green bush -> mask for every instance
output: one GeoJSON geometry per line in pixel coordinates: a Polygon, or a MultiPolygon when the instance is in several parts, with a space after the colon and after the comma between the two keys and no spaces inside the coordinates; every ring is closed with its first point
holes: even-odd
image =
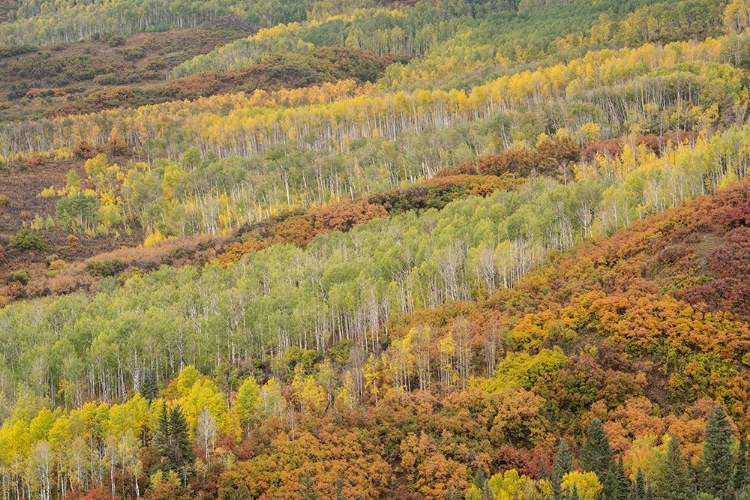
{"type": "Polygon", "coordinates": [[[30,45],[2,45],[0,48],[0,58],[6,58],[28,53],[37,52],[37,47],[30,45]]]}
{"type": "Polygon", "coordinates": [[[91,261],[86,264],[86,270],[91,276],[106,277],[115,276],[127,268],[127,265],[123,262],[117,259],[110,259],[112,260],[98,261],[91,261]]]}
{"type": "Polygon", "coordinates": [[[20,270],[18,271],[11,272],[8,278],[8,282],[17,282],[26,285],[30,280],[30,276],[27,270],[20,270]]]}
{"type": "Polygon", "coordinates": [[[126,44],[126,39],[124,35],[116,33],[108,34],[105,39],[106,43],[112,47],[121,46],[126,44]]]}
{"type": "Polygon", "coordinates": [[[25,229],[22,229],[16,233],[16,235],[10,240],[9,245],[12,248],[17,250],[26,251],[32,250],[42,252],[48,250],[49,247],[47,242],[42,236],[25,229]]]}

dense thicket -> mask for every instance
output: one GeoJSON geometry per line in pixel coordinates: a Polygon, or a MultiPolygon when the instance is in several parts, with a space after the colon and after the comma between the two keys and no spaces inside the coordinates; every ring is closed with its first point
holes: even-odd
{"type": "MultiPolygon", "coordinates": [[[[217,484],[222,494],[295,496],[299,485],[312,484],[326,495],[339,490],[369,498],[403,495],[408,487],[429,498],[456,490],[476,499],[489,489],[496,495],[523,491],[524,498],[544,498],[559,480],[559,491],[593,499],[607,488],[641,478],[641,491],[652,490],[662,498],[683,498],[692,491],[714,492],[713,475],[734,469],[735,451],[727,452],[737,427],[746,433],[747,369],[742,360],[750,345],[748,325],[706,304],[690,304],[674,299],[669,291],[691,288],[697,282],[718,278],[701,261],[709,250],[697,236],[710,234],[714,250],[727,248],[733,235],[747,232],[745,218],[750,192],[745,182],[685,206],[650,218],[595,245],[587,245],[520,280],[514,289],[495,292],[478,304],[460,302],[399,317],[373,339],[380,348],[343,338],[324,351],[290,346],[257,359],[247,358],[242,343],[253,323],[229,313],[244,304],[234,291],[211,293],[209,280],[222,278],[220,269],[207,269],[201,274],[167,271],[128,279],[122,291],[104,292],[90,303],[75,296],[43,304],[45,318],[29,327],[60,338],[47,348],[39,337],[27,341],[54,355],[47,367],[65,367],[58,402],[74,410],[47,410],[34,387],[19,388],[17,403],[0,430],[1,463],[6,491],[96,490],[98,484],[120,496],[134,497],[147,483],[149,496],[211,494],[217,484]],[[126,396],[120,386],[154,396],[150,373],[165,379],[172,368],[180,373],[151,404],[138,395],[122,403],[82,404],[90,390],[111,401],[126,396]],[[550,452],[560,434],[573,443],[583,471],[562,454],[553,470],[550,452]],[[214,296],[220,321],[190,320],[190,306],[207,311],[214,296]],[[469,481],[477,468],[500,472],[478,487],[469,481]],[[91,370],[95,385],[74,383],[75,372],[91,370]],[[139,321],[137,301],[148,294],[154,302],[139,321]],[[216,378],[208,379],[187,363],[204,361],[216,378]],[[184,410],[184,424],[175,415],[165,417],[164,404],[184,410]],[[219,344],[198,346],[193,339],[216,334],[219,344]],[[732,422],[707,396],[722,400],[733,416],[732,422]],[[195,289],[194,299],[180,306],[181,294],[195,289]],[[167,325],[186,308],[185,323],[167,325]],[[699,462],[697,483],[686,465],[699,462]],[[191,286],[164,286],[197,278],[191,286]],[[75,359],[90,344],[88,359],[75,359]],[[180,462],[194,450],[199,459],[180,462]],[[204,333],[194,338],[191,321],[204,333]],[[225,361],[210,360],[217,352],[225,361]]],[[[8,307],[3,322],[33,322],[29,305],[8,307]]],[[[9,338],[6,344],[28,354],[31,346],[9,338]]],[[[29,372],[45,386],[50,380],[33,367],[29,372]]],[[[732,263],[741,263],[747,252],[732,252],[732,263]]],[[[5,361],[14,369],[22,366],[5,351],[5,361]]]]}
{"type": "MultiPolygon", "coordinates": [[[[744,0],[589,1],[579,0],[346,2],[332,1],[179,3],[25,1],[9,7],[0,0],[0,59],[6,70],[21,65],[52,80],[65,64],[35,67],[25,45],[92,37],[129,52],[128,33],[193,25],[222,15],[258,33],[175,67],[165,83],[81,93],[57,117],[0,126],[0,175],[40,191],[19,193],[0,185],[0,346],[0,489],[4,499],[242,498],[553,499],[557,500],[740,499],[747,497],[750,381],[750,180],[750,127],[747,123],[750,9],[744,0]],[[100,244],[109,250],[143,238],[144,245],[71,261],[77,247],[100,244]]],[[[62,97],[42,88],[16,92],[15,104],[62,97]]],[[[72,42],[39,51],[67,53],[96,42],[72,42]]]]}

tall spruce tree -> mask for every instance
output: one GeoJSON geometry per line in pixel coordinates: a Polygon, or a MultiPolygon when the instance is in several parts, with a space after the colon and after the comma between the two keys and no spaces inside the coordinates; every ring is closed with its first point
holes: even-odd
{"type": "Polygon", "coordinates": [[[319,500],[320,496],[317,490],[314,480],[311,475],[309,470],[307,470],[301,481],[302,490],[301,491],[301,496],[302,500],[319,500]]]}
{"type": "Polygon", "coordinates": [[[646,485],[645,494],[645,500],[653,500],[654,496],[653,491],[653,489],[651,485],[647,483],[646,485]]]}
{"type": "Polygon", "coordinates": [[[465,498],[464,497],[461,491],[461,488],[457,486],[453,487],[451,487],[446,491],[445,500],[462,500],[465,498]]]}
{"type": "Polygon", "coordinates": [[[748,443],[743,433],[740,439],[739,449],[736,462],[735,463],[733,479],[733,485],[735,492],[740,493],[746,489],[748,482],[748,443]]]}
{"type": "Polygon", "coordinates": [[[613,470],[608,470],[610,471],[605,472],[603,476],[599,476],[602,484],[602,491],[601,496],[602,500],[620,500],[618,494],[617,480],[613,470]]]}
{"type": "Polygon", "coordinates": [[[646,500],[647,496],[647,489],[645,480],[645,476],[642,470],[638,469],[633,489],[632,500],[646,500]]]}
{"type": "Polygon", "coordinates": [[[155,373],[152,371],[147,371],[145,375],[139,391],[142,397],[148,401],[151,402],[158,397],[159,393],[158,383],[156,377],[155,373]]]}
{"type": "Polygon", "coordinates": [[[657,477],[654,486],[654,497],[660,500],[693,500],[695,496],[695,489],[691,473],[688,465],[682,455],[679,443],[675,436],[671,436],[668,443],[667,452],[659,465],[657,477]]]}
{"type": "Polygon", "coordinates": [[[170,411],[169,426],[170,443],[172,450],[172,458],[176,466],[185,478],[190,464],[194,461],[195,457],[189,435],[189,430],[187,422],[179,404],[170,411]]]}
{"type": "Polygon", "coordinates": [[[608,493],[607,498],[614,500],[627,500],[630,487],[630,482],[625,471],[622,456],[621,454],[616,462],[613,466],[609,475],[611,478],[611,488],[608,493]]]}
{"type": "MultiPolygon", "coordinates": [[[[444,500],[453,500],[453,499],[454,494],[453,487],[449,485],[446,489],[444,496],[444,500]]],[[[338,496],[337,495],[337,500],[339,500],[338,496]]]]}
{"type": "Polygon", "coordinates": [[[474,480],[474,485],[481,491],[483,490],[487,482],[487,479],[484,471],[482,467],[478,467],[474,480]]]}
{"type": "Polygon", "coordinates": [[[562,479],[564,475],[572,471],[573,465],[572,456],[565,440],[560,438],[560,445],[553,463],[552,478],[551,478],[554,500],[562,500],[563,496],[561,488],[562,479]]]}
{"type": "Polygon", "coordinates": [[[171,460],[171,450],[169,434],[169,416],[167,406],[163,405],[153,434],[152,445],[153,452],[156,458],[155,468],[162,471],[165,474],[174,469],[174,465],[171,460]]]}
{"type": "Polygon", "coordinates": [[[614,464],[611,448],[608,437],[603,428],[602,421],[598,419],[594,419],[589,426],[587,434],[587,439],[582,449],[582,453],[581,460],[584,470],[596,473],[602,482],[614,464]]]}
{"type": "Polygon", "coordinates": [[[164,405],[160,414],[153,436],[152,446],[156,461],[155,467],[165,474],[171,471],[179,473],[185,483],[191,465],[195,458],[189,435],[188,425],[180,407],[176,406],[170,410],[164,405]]]}
{"type": "Polygon", "coordinates": [[[728,416],[721,405],[716,405],[711,411],[708,418],[699,472],[701,490],[721,500],[728,500],[733,497],[733,482],[734,460],[732,450],[733,437],[728,416]]]}

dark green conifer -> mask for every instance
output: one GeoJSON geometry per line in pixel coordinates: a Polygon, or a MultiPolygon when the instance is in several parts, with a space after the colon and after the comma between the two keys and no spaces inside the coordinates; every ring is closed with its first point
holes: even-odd
{"type": "Polygon", "coordinates": [[[444,496],[445,500],[463,500],[463,496],[459,487],[455,487],[451,485],[448,488],[444,496]]]}
{"type": "Polygon", "coordinates": [[[309,470],[307,470],[304,475],[301,482],[302,488],[301,492],[301,496],[302,500],[320,500],[320,496],[318,492],[314,481],[311,475],[309,470]]]}
{"type": "Polygon", "coordinates": [[[153,451],[156,459],[155,467],[165,473],[172,471],[178,472],[185,483],[191,465],[195,458],[190,439],[187,422],[179,406],[175,406],[171,411],[164,405],[160,414],[154,433],[152,444],[153,451]]]}
{"type": "Polygon", "coordinates": [[[672,436],[669,441],[666,455],[661,461],[654,487],[654,496],[660,500],[693,500],[695,496],[695,492],[694,483],[688,465],[682,455],[677,437],[672,436]]]}
{"type": "Polygon", "coordinates": [[[147,371],[145,375],[139,391],[143,398],[150,402],[157,398],[159,394],[158,381],[157,383],[156,375],[151,371],[147,371]]]}
{"type": "Polygon", "coordinates": [[[647,496],[647,488],[645,480],[645,476],[642,470],[638,469],[632,495],[633,500],[646,500],[647,496]]]}
{"type": "Polygon", "coordinates": [[[554,500],[562,500],[563,497],[561,489],[561,484],[563,476],[567,473],[571,472],[573,467],[572,456],[565,440],[560,438],[560,445],[554,460],[551,480],[554,500]]]}
{"type": "Polygon", "coordinates": [[[611,469],[614,463],[612,456],[612,452],[607,434],[604,430],[601,420],[595,418],[589,426],[587,434],[587,439],[582,449],[582,465],[585,471],[595,472],[602,481],[606,475],[611,469]]]}
{"type": "MultiPolygon", "coordinates": [[[[446,489],[444,496],[444,500],[453,500],[453,487],[449,485],[446,489]]],[[[339,500],[338,497],[337,500],[339,500]]]]}
{"type": "Polygon", "coordinates": [[[177,405],[170,411],[169,426],[170,441],[172,445],[174,462],[179,466],[183,466],[192,462],[195,458],[190,439],[188,425],[184,415],[179,405],[177,405]]]}
{"type": "Polygon", "coordinates": [[[732,486],[733,481],[734,461],[732,450],[733,437],[728,416],[721,405],[716,405],[711,411],[708,418],[699,472],[701,490],[721,500],[728,500],[733,497],[732,486]]]}
{"type": "Polygon", "coordinates": [[[603,477],[599,475],[600,480],[602,484],[602,489],[601,496],[602,500],[617,500],[617,484],[616,479],[614,474],[611,470],[604,473],[603,477]]]}
{"type": "Polygon", "coordinates": [[[622,455],[620,455],[613,469],[612,475],[614,480],[615,487],[614,494],[611,498],[619,500],[627,500],[630,487],[630,481],[625,471],[622,455]]]}
{"type": "Polygon", "coordinates": [[[474,484],[480,491],[484,490],[487,480],[486,476],[483,469],[479,467],[476,472],[474,480],[474,484]]]}
{"type": "Polygon", "coordinates": [[[169,417],[166,405],[163,405],[154,431],[152,443],[153,452],[156,459],[155,467],[159,470],[166,474],[175,467],[171,460],[171,448],[169,436],[169,417]]]}
{"type": "Polygon", "coordinates": [[[748,467],[748,446],[747,441],[744,435],[741,435],[737,459],[735,463],[733,479],[733,485],[736,492],[742,492],[747,487],[748,467]]]}

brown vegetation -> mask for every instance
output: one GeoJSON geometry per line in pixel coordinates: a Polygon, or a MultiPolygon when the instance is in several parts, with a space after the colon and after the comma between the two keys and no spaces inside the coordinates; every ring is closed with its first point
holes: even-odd
{"type": "Polygon", "coordinates": [[[222,23],[217,21],[196,27],[159,33],[137,33],[129,37],[123,45],[110,44],[104,39],[57,44],[49,47],[11,52],[8,57],[0,57],[0,78],[4,83],[3,90],[0,94],[0,100],[8,100],[0,109],[0,122],[28,119],[42,116],[60,107],[73,106],[80,100],[87,100],[90,94],[109,87],[136,83],[140,85],[164,81],[168,70],[197,55],[208,53],[215,48],[235,39],[247,36],[255,30],[241,23],[222,23]]]}
{"type": "Polygon", "coordinates": [[[390,56],[378,56],[361,50],[325,47],[306,53],[284,53],[271,57],[265,61],[245,69],[222,74],[196,75],[177,79],[164,83],[110,87],[93,92],[83,98],[62,106],[50,112],[49,116],[61,116],[90,113],[120,107],[128,108],[180,100],[190,100],[229,92],[263,90],[268,91],[297,88],[346,79],[353,79],[361,82],[373,81],[379,77],[387,66],[400,59],[390,56]]]}

